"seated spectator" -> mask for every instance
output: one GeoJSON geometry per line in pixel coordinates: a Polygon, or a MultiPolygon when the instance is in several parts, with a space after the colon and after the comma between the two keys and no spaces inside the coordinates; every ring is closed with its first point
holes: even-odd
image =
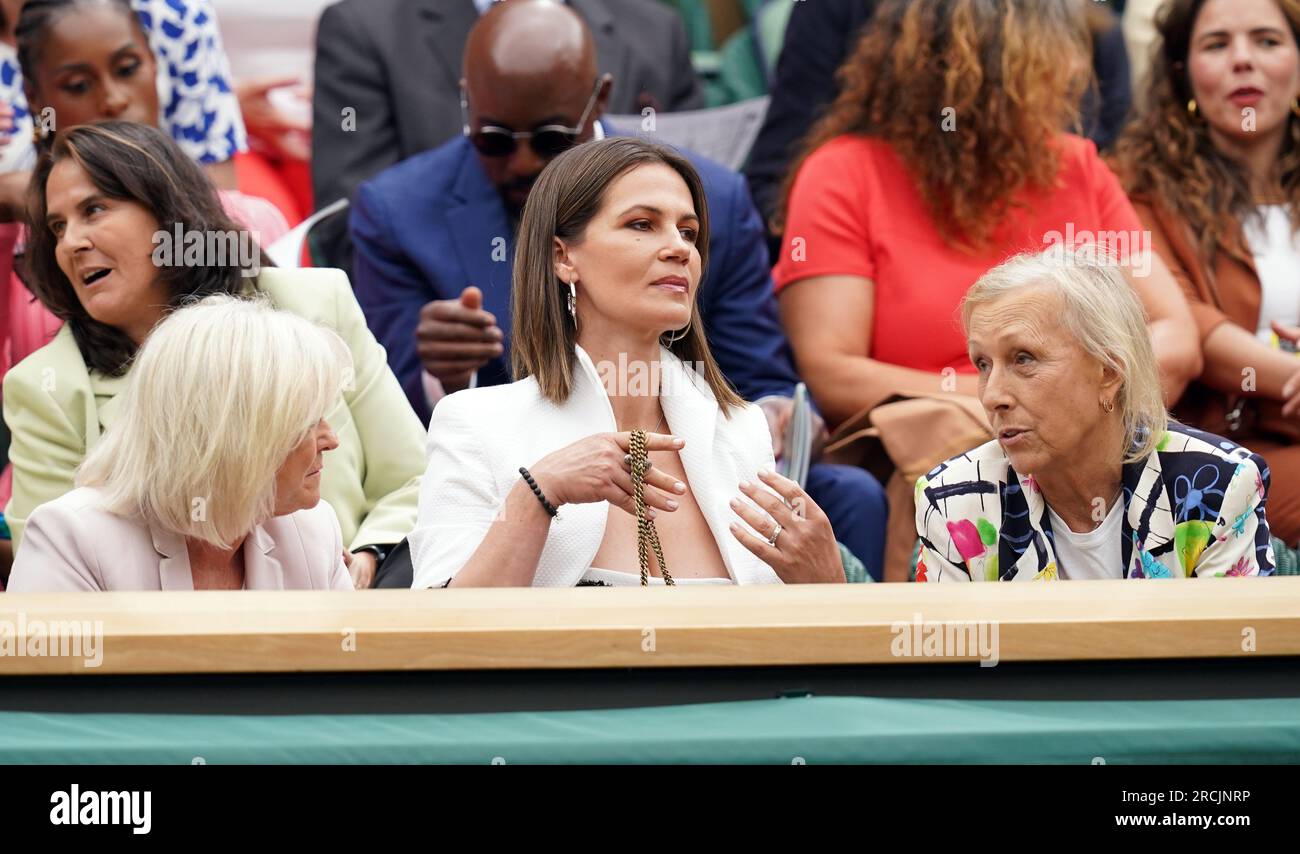
{"type": "MultiPolygon", "coordinates": [[[[159,103],[157,63],[143,20],[151,20],[147,14],[136,15],[129,0],[36,0],[25,5],[16,33],[24,90],[29,107],[37,117],[48,107],[56,120],[53,130],[109,119],[136,121],[162,128],[180,128],[188,143],[180,145],[199,163],[226,162],[242,144],[243,134],[236,105],[210,113],[213,123],[229,122],[229,140],[196,145],[205,135],[186,129],[186,123],[208,121],[195,116],[197,105],[182,112],[179,93],[169,102],[159,103]]],[[[224,191],[223,202],[233,217],[259,232],[262,243],[268,245],[286,232],[289,226],[279,211],[264,199],[239,193],[232,182],[224,191]]],[[[180,6],[187,8],[209,5],[188,0],[180,6]]],[[[163,3],[166,16],[177,14],[176,8],[163,3]]]]}
{"type": "MultiPolygon", "coordinates": [[[[18,78],[27,91],[25,99],[39,115],[48,108],[57,119],[56,128],[112,119],[133,120],[161,127],[155,63],[146,34],[127,0],[42,0],[27,4],[18,27],[17,44],[23,72],[18,78]]],[[[13,251],[0,251],[0,300],[8,305],[8,322],[3,333],[8,342],[8,351],[0,355],[0,369],[6,370],[52,339],[61,322],[44,309],[12,273],[13,251]]],[[[270,244],[288,231],[288,224],[278,210],[266,200],[234,190],[220,190],[221,203],[230,216],[255,233],[260,244],[270,244]]],[[[0,225],[0,250],[23,242],[15,224],[0,225]]],[[[21,217],[23,205],[17,202],[7,206],[0,203],[0,216],[21,217]]],[[[9,499],[8,484],[0,484],[0,502],[9,499]]],[[[200,162],[215,149],[209,147],[194,153],[200,162]]]]}
{"type": "Polygon", "coordinates": [[[320,499],[324,453],[340,446],[324,416],[340,395],[350,361],[347,347],[337,334],[294,314],[276,311],[266,302],[214,296],[175,312],[156,327],[139,351],[122,397],[122,417],[108,429],[77,472],[77,488],[37,508],[27,521],[26,533],[10,579],[10,590],[27,592],[218,589],[351,589],[337,517],[320,499]]]}
{"type": "MultiPolygon", "coordinates": [[[[786,30],[767,114],[745,171],[756,203],[765,221],[771,222],[781,195],[781,188],[801,139],[840,90],[835,73],[851,56],[879,0],[818,0],[794,3],[786,30]]],[[[1128,115],[1130,100],[1129,60],[1120,26],[1116,25],[1115,15],[1099,0],[1077,0],[1086,7],[1095,83],[1083,93],[1082,126],[1087,136],[1103,151],[1113,145],[1128,115]]]]}
{"type": "MultiPolygon", "coordinates": [[[[84,22],[86,10],[126,5],[147,37],[146,42],[162,73],[154,79],[164,107],[161,125],[191,158],[202,164],[219,189],[237,188],[233,156],[246,148],[246,135],[237,100],[231,88],[231,76],[211,0],[75,0],[0,0],[0,13],[16,30],[24,11],[29,23],[21,26],[43,30],[72,11],[84,22]]],[[[34,119],[41,119],[41,109],[29,110],[24,76],[18,64],[16,38],[13,53],[0,47],[0,98],[13,105],[18,123],[16,143],[30,155],[34,119]]],[[[47,119],[58,126],[77,124],[60,114],[47,119]]],[[[97,34],[93,25],[78,31],[77,36],[97,34]]],[[[125,46],[124,40],[114,45],[113,50],[125,46]]]]}
{"type": "Polygon", "coordinates": [[[1118,150],[1121,171],[1142,222],[1152,232],[1154,246],[1182,287],[1191,307],[1206,367],[1173,411],[1183,422],[1248,445],[1266,459],[1275,475],[1270,515],[1273,533],[1292,547],[1300,540],[1300,362],[1296,358],[1300,321],[1300,42],[1300,15],[1295,4],[1261,0],[1178,0],[1164,6],[1145,109],[1128,128],[1118,150]]]}
{"type": "MultiPolygon", "coordinates": [[[[962,395],[978,419],[977,388],[954,312],[968,289],[980,276],[1010,256],[1052,244],[1100,239],[1117,244],[1144,305],[1168,400],[1174,400],[1200,368],[1199,351],[1186,302],[1164,265],[1141,250],[1141,224],[1115,178],[1089,141],[1059,130],[1069,125],[1089,76],[1085,16],[1077,0],[1002,0],[957,6],[938,0],[882,1],[855,53],[843,69],[844,89],[808,139],[786,187],[784,247],[773,271],[784,326],[814,398],[832,425],[884,421],[877,409],[901,397],[957,405],[935,395],[962,395]]],[[[901,443],[885,437],[892,464],[910,473],[887,486],[893,521],[885,563],[887,579],[905,578],[912,543],[909,481],[955,451],[949,426],[937,419],[920,420],[904,437],[908,459],[898,456],[901,443]]],[[[972,436],[972,447],[989,436],[972,436]]]]}
{"type": "Polygon", "coordinates": [[[430,463],[421,490],[419,524],[410,537],[416,587],[627,585],[657,582],[742,584],[845,581],[839,550],[826,515],[794,483],[771,472],[773,459],[764,415],[731,391],[712,356],[696,304],[709,252],[709,215],[701,178],[688,161],[669,150],[634,138],[589,142],[562,154],[541,174],[524,209],[512,283],[516,341],[512,354],[517,381],[505,386],[465,390],[448,396],[435,410],[429,430],[430,463]]]}
{"type": "MultiPolygon", "coordinates": [[[[466,45],[467,134],[384,171],[359,189],[351,217],[356,250],[355,287],[364,312],[417,412],[427,414],[441,391],[509,382],[511,265],[516,227],[534,181],[549,160],[572,144],[618,132],[598,121],[614,82],[598,75],[593,38],[578,16],[559,3],[510,1],[493,7],[475,26],[466,45]],[[532,128],[539,135],[514,141],[501,128],[532,128]]],[[[779,458],[798,380],[779,326],[760,222],[740,176],[705,158],[690,157],[701,176],[716,224],[709,249],[715,263],[700,296],[700,311],[712,349],[727,380],[745,399],[758,402],[769,419],[775,453],[779,458]]],[[[880,486],[865,470],[814,463],[805,486],[831,519],[838,539],[879,579],[886,508],[880,486]]],[[[819,416],[814,431],[823,432],[819,416]]]]}
{"type": "Polygon", "coordinates": [[[1004,581],[1269,575],[1275,570],[1265,506],[1270,472],[1261,457],[1222,438],[1168,421],[1141,306],[1116,265],[1094,253],[1052,250],[1016,258],[982,276],[964,300],[961,313],[978,378],[980,399],[997,439],[941,464],[917,482],[916,525],[923,546],[917,581],[1004,581]]]}
{"type": "MultiPolygon", "coordinates": [[[[324,10],[317,31],[312,133],[312,174],[317,208],[351,196],[363,181],[401,160],[439,146],[458,135],[462,126],[460,76],[469,33],[479,17],[501,4],[501,0],[344,0],[324,10]]],[[[599,72],[613,74],[614,82],[605,99],[610,111],[638,115],[645,107],[664,112],[703,108],[703,93],[693,69],[685,29],[677,11],[657,0],[571,0],[567,5],[586,21],[596,45],[599,72]]],[[[335,217],[318,225],[319,242],[330,265],[351,270],[352,256],[344,217],[335,217]]],[[[513,2],[553,2],[549,0],[507,0],[513,2]]]]}
{"type": "Polygon", "coordinates": [[[20,555],[22,526],[35,508],[73,489],[75,469],[124,412],[118,396],[124,390],[132,358],[166,311],[196,296],[261,292],[277,307],[335,329],[347,343],[355,369],[347,389],[325,416],[338,433],[339,449],[321,481],[322,495],[336,511],[345,543],[354,554],[350,568],[358,588],[366,587],[376,565],[414,526],[423,448],[422,430],[366,326],[345,276],[334,270],[280,270],[264,267],[257,245],[221,210],[215,191],[203,172],[157,129],[127,122],[108,122],[62,130],[34,173],[28,258],[31,287],[43,304],[66,323],[52,342],[12,369],[4,379],[4,416],[12,434],[13,494],[6,513],[20,555]]]}

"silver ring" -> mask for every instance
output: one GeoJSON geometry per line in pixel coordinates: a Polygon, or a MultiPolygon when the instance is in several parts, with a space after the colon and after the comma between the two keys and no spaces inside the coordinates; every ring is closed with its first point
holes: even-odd
{"type": "Polygon", "coordinates": [[[777,543],[778,538],[783,529],[780,523],[776,523],[776,526],[773,532],[767,541],[769,545],[775,548],[777,543]]]}

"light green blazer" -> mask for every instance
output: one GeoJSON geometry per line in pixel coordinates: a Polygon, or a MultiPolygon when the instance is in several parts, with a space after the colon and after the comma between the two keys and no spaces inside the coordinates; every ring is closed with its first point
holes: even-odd
{"type": "MultiPolygon", "coordinates": [[[[416,523],[419,485],[424,466],[425,432],[388,366],[384,349],[370,332],[344,272],[332,269],[262,269],[258,285],[277,307],[335,329],[348,345],[354,362],[355,379],[326,417],[339,438],[339,448],[326,453],[321,494],[337,513],[344,541],[353,550],[365,545],[397,543],[411,531],[416,523]]],[[[26,519],[37,506],[73,490],[75,470],[116,417],[127,377],[109,377],[88,368],[67,325],[52,340],[9,371],[3,380],[3,412],[12,436],[9,457],[13,466],[13,492],[5,513],[17,549],[26,519]]],[[[190,394],[203,394],[203,389],[177,389],[178,405],[190,394]]]]}

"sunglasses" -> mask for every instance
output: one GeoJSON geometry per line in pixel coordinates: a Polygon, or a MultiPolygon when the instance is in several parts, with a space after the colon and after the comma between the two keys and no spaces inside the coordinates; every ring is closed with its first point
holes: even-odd
{"type": "Polygon", "coordinates": [[[534,153],[540,158],[551,159],[575,145],[594,107],[602,85],[607,78],[603,75],[598,78],[577,126],[549,125],[540,126],[531,131],[519,132],[503,127],[486,125],[475,131],[470,128],[468,116],[468,100],[463,80],[460,89],[463,126],[462,131],[464,136],[468,137],[478,152],[485,156],[497,158],[510,156],[516,152],[520,140],[527,140],[534,153]]]}

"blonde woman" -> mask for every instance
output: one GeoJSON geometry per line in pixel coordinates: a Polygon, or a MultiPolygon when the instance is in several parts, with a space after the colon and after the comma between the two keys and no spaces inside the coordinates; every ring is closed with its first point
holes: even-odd
{"type": "Polygon", "coordinates": [[[939,465],[916,483],[917,527],[923,546],[917,581],[988,581],[1269,575],[1275,570],[1265,506],[1269,482],[1268,467],[1260,456],[1223,438],[1169,421],[1163,405],[1157,368],[1141,305],[1119,268],[1093,250],[1054,249],[1038,255],[1022,255],[988,272],[971,289],[961,306],[970,359],[978,376],[979,396],[997,439],[939,465]]]}
{"type": "Polygon", "coordinates": [[[385,556],[413,528],[423,456],[423,429],[387,365],[384,351],[367,328],[346,276],[336,269],[274,269],[261,255],[254,238],[226,216],[210,182],[199,167],[157,128],[118,120],[62,129],[36,168],[29,201],[28,284],[45,307],[66,323],[53,340],[5,374],[3,386],[4,416],[12,435],[13,493],[4,515],[19,550],[28,515],[37,507],[73,489],[75,469],[123,412],[118,396],[126,385],[136,352],[169,309],[212,294],[264,295],[278,308],[333,328],[348,343],[355,377],[341,396],[335,421],[340,449],[322,482],[322,495],[333,508],[352,556],[350,570],[357,588],[367,588],[385,556]],[[208,248],[192,257],[193,236],[208,248]],[[180,233],[174,244],[160,242],[160,236],[180,233]]]}
{"type": "Polygon", "coordinates": [[[352,589],[338,519],[320,496],[324,454],[339,444],[324,415],[335,406],[352,366],[347,346],[335,332],[259,300],[212,296],[172,314],[154,330],[140,350],[124,393],[121,419],[108,430],[78,470],[76,489],[37,508],[30,517],[10,580],[11,591],[73,591],[237,589],[352,589]]]}

